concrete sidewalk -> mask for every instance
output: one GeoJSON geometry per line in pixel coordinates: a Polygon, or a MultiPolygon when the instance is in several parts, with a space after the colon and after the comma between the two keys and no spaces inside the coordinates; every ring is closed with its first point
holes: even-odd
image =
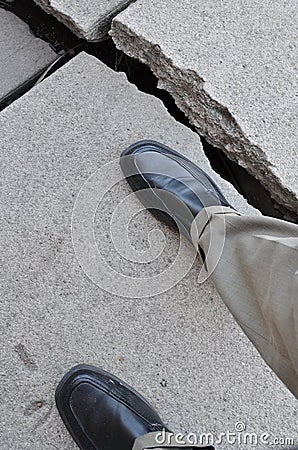
{"type": "Polygon", "coordinates": [[[180,109],[184,112],[200,134],[215,146],[221,149],[234,161],[248,170],[251,175],[260,181],[279,205],[297,214],[298,208],[298,134],[297,130],[298,114],[297,94],[298,86],[297,62],[298,58],[297,38],[298,34],[298,3],[279,0],[268,2],[237,0],[195,2],[191,0],[180,2],[172,0],[143,0],[132,5],[114,19],[111,33],[117,47],[129,55],[146,63],[159,78],[160,87],[170,92],[180,109]]]}
{"type": "Polygon", "coordinates": [[[0,8],[0,101],[9,93],[30,79],[53,62],[58,57],[49,44],[34,36],[26,23],[13,14],[0,8]]]}
{"type": "MultiPolygon", "coordinates": [[[[139,92],[123,75],[115,73],[91,56],[82,53],[0,114],[1,138],[1,175],[0,206],[2,212],[1,281],[1,412],[0,416],[1,450],[75,449],[75,445],[62,424],[54,404],[54,390],[61,377],[75,363],[89,363],[113,372],[137,389],[152,402],[171,429],[178,432],[212,433],[216,436],[228,430],[234,433],[236,422],[244,423],[247,432],[297,438],[297,402],[267,366],[235,323],[218,296],[211,282],[198,285],[199,261],[192,262],[191,246],[183,241],[177,269],[184,269],[190,261],[186,275],[172,280],[173,287],[166,292],[144,298],[126,298],[125,285],[121,295],[110,293],[117,286],[117,277],[106,290],[97,286],[84,272],[74,252],[71,233],[73,207],[80,191],[89,194],[82,206],[88,208],[91,195],[102,196],[106,183],[112,183],[111,189],[104,195],[95,215],[95,236],[99,250],[112,269],[127,276],[127,291],[136,278],[147,277],[148,283],[157,273],[166,278],[166,268],[174,263],[179,245],[178,236],[144,211],[133,217],[139,204],[122,178],[117,162],[121,151],[134,141],[149,138],[163,142],[192,158],[213,176],[234,206],[244,213],[257,214],[230,185],[213,173],[203,152],[199,137],[173,119],[159,100],[139,92]],[[153,250],[159,252],[161,243],[165,246],[157,260],[141,264],[127,259],[116,251],[114,245],[124,239],[126,226],[131,218],[128,235],[135,250],[147,251],[149,247],[148,236],[153,250]],[[114,160],[113,170],[97,185],[91,175],[104,173],[104,165],[114,160]],[[125,207],[121,213],[115,209],[122,200],[125,207]],[[164,234],[164,238],[158,233],[148,233],[158,227],[164,234]],[[110,227],[114,212],[115,228],[110,227]]],[[[218,447],[222,450],[233,450],[235,446],[224,442],[218,447]]],[[[94,276],[100,274],[101,267],[94,264],[94,276]]],[[[265,450],[269,446],[260,444],[254,448],[265,450]]]]}

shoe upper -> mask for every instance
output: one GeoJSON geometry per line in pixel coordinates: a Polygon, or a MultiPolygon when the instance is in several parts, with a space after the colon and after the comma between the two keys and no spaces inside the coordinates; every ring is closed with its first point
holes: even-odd
{"type": "Polygon", "coordinates": [[[200,168],[184,156],[162,144],[152,141],[141,141],[131,146],[122,153],[120,163],[122,170],[130,185],[146,208],[151,208],[156,216],[173,225],[173,221],[183,234],[190,240],[190,230],[192,221],[201,210],[209,206],[231,206],[213,180],[200,168]]]}
{"type": "Polygon", "coordinates": [[[76,366],[61,381],[56,391],[56,402],[60,415],[72,436],[80,447],[85,450],[132,450],[135,439],[150,432],[164,430],[165,426],[158,415],[152,407],[142,396],[116,377],[100,369],[90,366],[76,366]]]}

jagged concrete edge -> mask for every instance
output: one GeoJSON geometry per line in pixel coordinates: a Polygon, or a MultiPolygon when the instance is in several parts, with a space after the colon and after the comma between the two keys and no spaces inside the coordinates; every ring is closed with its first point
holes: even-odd
{"type": "Polygon", "coordinates": [[[159,79],[159,87],[168,91],[174,99],[176,104],[186,115],[191,123],[201,135],[205,137],[208,142],[225,152],[231,160],[243,167],[263,185],[269,192],[274,201],[281,205],[282,209],[286,208],[295,214],[291,218],[297,218],[298,201],[293,191],[284,185],[274,172],[275,168],[267,158],[265,152],[259,147],[251,143],[244,134],[236,120],[226,107],[210,97],[209,93],[205,88],[205,80],[199,77],[197,73],[188,69],[183,70],[176,67],[171,59],[164,54],[160,46],[146,40],[141,34],[137,34],[117,17],[113,19],[110,33],[117,48],[130,56],[138,59],[149,66],[152,71],[159,79]]]}
{"type": "Polygon", "coordinates": [[[114,17],[121,12],[131,4],[137,0],[127,0],[116,8],[111,9],[106,16],[95,21],[88,31],[84,30],[79,23],[78,23],[69,15],[54,8],[51,3],[51,0],[34,0],[36,4],[49,14],[53,16],[65,25],[75,34],[80,38],[85,39],[90,42],[98,42],[106,37],[111,26],[111,22],[114,17]]]}

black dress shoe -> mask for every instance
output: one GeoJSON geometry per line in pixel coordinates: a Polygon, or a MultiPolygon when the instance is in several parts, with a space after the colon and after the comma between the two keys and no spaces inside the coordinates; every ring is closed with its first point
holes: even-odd
{"type": "Polygon", "coordinates": [[[149,403],[133,389],[122,381],[109,373],[95,367],[84,365],[79,365],[70,370],[63,378],[56,389],[56,404],[62,419],[73,438],[81,449],[86,450],[132,450],[135,439],[150,432],[166,430],[165,426],[158,415],[149,403]]]}
{"type": "Polygon", "coordinates": [[[213,180],[200,168],[184,156],[177,152],[158,142],[146,140],[138,142],[132,145],[123,152],[120,159],[121,168],[129,184],[145,207],[150,209],[155,216],[168,224],[177,228],[191,241],[190,230],[193,219],[204,208],[210,206],[231,206],[213,180]]]}

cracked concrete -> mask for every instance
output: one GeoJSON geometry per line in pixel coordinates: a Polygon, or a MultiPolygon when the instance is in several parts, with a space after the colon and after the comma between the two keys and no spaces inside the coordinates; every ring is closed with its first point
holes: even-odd
{"type": "Polygon", "coordinates": [[[106,37],[109,30],[112,18],[130,4],[137,0],[89,0],[88,2],[84,2],[68,0],[33,0],[48,13],[54,16],[68,27],[74,33],[79,37],[91,41],[99,41],[106,37]]]}
{"type": "MultiPolygon", "coordinates": [[[[268,367],[227,311],[211,282],[197,283],[201,263],[197,260],[184,277],[168,291],[141,299],[124,297],[133,281],[130,277],[120,296],[115,295],[95,284],[82,269],[72,246],[71,221],[74,204],[83,185],[92,186],[90,176],[111,161],[117,160],[107,178],[119,180],[104,197],[93,219],[96,242],[105,259],[120,275],[111,285],[118,287],[121,273],[136,278],[139,286],[141,277],[163,273],[176,257],[179,246],[178,236],[146,211],[135,217],[134,212],[139,203],[122,177],[118,161],[121,151],[133,142],[145,138],[159,140],[186,154],[212,175],[234,206],[243,213],[257,214],[233,188],[212,171],[202,149],[199,136],[174,120],[158,99],[140,92],[128,82],[124,74],[115,73],[90,55],[81,54],[0,113],[0,124],[2,132],[0,145],[1,175],[0,206],[3,213],[1,228],[2,244],[0,253],[1,315],[1,385],[0,418],[1,450],[70,450],[76,447],[63,425],[54,405],[54,389],[62,376],[73,364],[86,363],[97,365],[113,372],[135,387],[153,403],[171,429],[182,432],[213,433],[217,436],[227,430],[234,431],[236,422],[243,421],[249,431],[259,434],[266,432],[273,436],[297,437],[296,400],[268,367]],[[127,224],[132,246],[141,253],[147,250],[149,236],[151,246],[162,253],[149,264],[134,263],[114,250],[117,234],[111,237],[111,220],[119,204],[126,200],[123,216],[116,215],[121,243],[127,224]],[[161,232],[165,246],[161,248],[161,232]],[[158,234],[154,241],[154,229],[158,234]]],[[[191,261],[191,246],[183,239],[181,245],[184,261],[191,261]]],[[[92,193],[98,198],[104,191],[94,187],[88,191],[86,206],[92,193]]],[[[224,441],[220,449],[233,450],[234,446],[224,441]]],[[[269,446],[260,444],[257,450],[265,450],[269,446]]],[[[93,260],[97,253],[95,247],[90,256],[93,260]]],[[[93,264],[95,270],[100,271],[100,265],[93,264]]]]}
{"type": "Polygon", "coordinates": [[[243,167],[263,184],[277,203],[297,214],[298,208],[298,145],[297,123],[298,119],[297,90],[297,38],[298,8],[296,3],[283,1],[267,2],[236,0],[202,2],[165,0],[144,0],[129,7],[113,20],[111,34],[118,48],[147,64],[158,78],[160,87],[167,90],[201,135],[205,136],[210,143],[226,152],[229,157],[243,167]]]}
{"type": "Polygon", "coordinates": [[[30,79],[41,70],[46,68],[50,64],[58,57],[49,44],[35,37],[26,23],[21,20],[15,15],[0,8],[0,100],[12,91],[30,79]]]}

